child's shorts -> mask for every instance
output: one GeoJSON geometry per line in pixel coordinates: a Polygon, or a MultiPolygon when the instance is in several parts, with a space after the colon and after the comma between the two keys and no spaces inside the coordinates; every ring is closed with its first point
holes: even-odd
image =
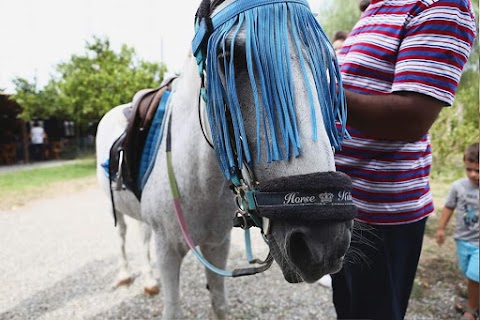
{"type": "Polygon", "coordinates": [[[461,269],[465,276],[470,279],[474,281],[479,282],[479,246],[476,244],[461,240],[456,240],[457,252],[458,262],[461,269]]]}

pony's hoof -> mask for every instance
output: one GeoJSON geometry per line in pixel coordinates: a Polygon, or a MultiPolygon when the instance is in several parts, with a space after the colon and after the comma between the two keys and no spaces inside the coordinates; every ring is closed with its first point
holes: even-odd
{"type": "Polygon", "coordinates": [[[117,281],[117,285],[115,286],[119,287],[130,286],[134,280],[130,277],[122,279],[121,279],[117,281]]]}
{"type": "Polygon", "coordinates": [[[160,291],[159,287],[157,286],[153,286],[151,287],[145,287],[144,290],[145,295],[150,296],[158,295],[160,291]]]}
{"type": "Polygon", "coordinates": [[[226,315],[228,314],[224,311],[222,310],[221,312],[220,310],[216,312],[211,309],[210,308],[209,315],[209,320],[227,320],[230,318],[226,315]]]}

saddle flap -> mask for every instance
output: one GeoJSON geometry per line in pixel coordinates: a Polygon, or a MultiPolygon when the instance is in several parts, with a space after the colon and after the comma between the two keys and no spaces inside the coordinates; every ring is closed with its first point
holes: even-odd
{"type": "Polygon", "coordinates": [[[137,92],[132,101],[132,107],[128,108],[130,112],[126,115],[128,124],[120,139],[112,146],[110,157],[112,164],[110,175],[112,178],[112,173],[118,172],[119,151],[124,150],[123,155],[122,178],[127,188],[131,189],[139,200],[141,193],[138,187],[137,181],[139,177],[139,170],[141,158],[149,130],[158,108],[162,97],[165,92],[170,89],[170,85],[174,78],[166,80],[161,86],[151,89],[144,89],[137,92]]]}

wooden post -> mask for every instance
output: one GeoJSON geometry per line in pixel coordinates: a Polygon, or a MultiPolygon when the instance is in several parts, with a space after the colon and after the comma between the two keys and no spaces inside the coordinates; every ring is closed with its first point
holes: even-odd
{"type": "Polygon", "coordinates": [[[30,139],[29,134],[27,130],[26,122],[22,119],[20,121],[21,126],[22,140],[22,142],[24,159],[24,163],[29,163],[30,161],[29,151],[30,139]]]}

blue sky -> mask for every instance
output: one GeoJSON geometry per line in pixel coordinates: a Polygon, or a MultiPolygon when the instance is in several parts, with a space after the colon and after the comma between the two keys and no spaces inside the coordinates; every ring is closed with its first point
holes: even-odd
{"type": "MultiPolygon", "coordinates": [[[[116,51],[122,43],[134,48],[141,59],[157,62],[163,61],[171,72],[180,71],[188,51],[193,34],[193,18],[200,0],[39,0],[0,0],[0,12],[3,16],[0,20],[1,39],[0,60],[0,89],[6,89],[6,93],[12,93],[14,88],[11,80],[17,76],[32,80],[35,75],[41,86],[46,83],[56,64],[69,59],[72,54],[83,52],[86,40],[91,39],[93,35],[108,37],[116,51]]],[[[311,8],[316,9],[323,0],[310,0],[311,8]]]]}

